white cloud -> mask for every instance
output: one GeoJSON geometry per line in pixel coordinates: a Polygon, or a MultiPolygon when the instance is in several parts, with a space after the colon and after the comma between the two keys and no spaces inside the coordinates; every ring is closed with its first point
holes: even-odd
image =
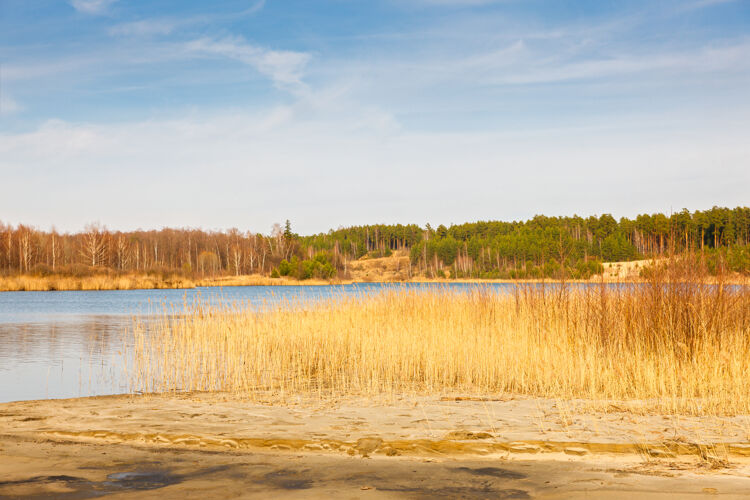
{"type": "Polygon", "coordinates": [[[100,14],[107,10],[108,7],[118,0],[71,0],[71,4],[77,11],[89,14],[100,14]]]}
{"type": "Polygon", "coordinates": [[[118,24],[113,26],[108,30],[111,36],[143,36],[166,35],[170,34],[176,28],[177,23],[173,21],[165,20],[148,19],[139,21],[118,24]]]}
{"type": "Polygon", "coordinates": [[[9,114],[17,112],[22,110],[23,106],[9,96],[7,93],[0,91],[0,115],[5,114],[9,114]]]}
{"type": "MultiPolygon", "coordinates": [[[[114,72],[138,66],[183,62],[206,56],[229,58],[250,66],[273,82],[276,86],[297,94],[308,94],[308,87],[302,80],[311,55],[304,52],[275,50],[251,44],[240,37],[229,37],[221,39],[202,38],[187,42],[172,42],[168,40],[137,40],[133,43],[103,50],[94,51],[84,54],[47,60],[21,61],[4,64],[2,74],[4,81],[31,81],[55,75],[69,74],[80,79],[94,76],[104,68],[114,72]]],[[[149,21],[119,25],[112,28],[111,34],[140,38],[167,32],[178,25],[167,22],[153,22],[149,21]]]]}
{"type": "Polygon", "coordinates": [[[693,207],[746,204],[746,187],[750,181],[746,163],[749,152],[747,124],[726,128],[723,116],[705,117],[698,126],[687,120],[677,124],[654,123],[650,117],[633,118],[632,123],[574,129],[462,133],[418,133],[401,130],[379,133],[392,127],[387,113],[361,108],[346,111],[343,104],[337,112],[305,113],[287,108],[272,108],[256,114],[228,113],[168,120],[96,125],[51,121],[33,132],[0,134],[0,163],[6,195],[0,198],[0,210],[5,219],[45,226],[54,223],[65,229],[78,229],[94,214],[112,228],[175,226],[237,227],[266,232],[272,223],[288,216],[304,234],[346,224],[386,222],[457,222],[488,218],[511,219],[528,217],[536,213],[559,214],[612,212],[621,215],[668,209],[669,205],[693,207]]]}
{"type": "Polygon", "coordinates": [[[738,0],[698,0],[691,3],[685,3],[683,10],[691,10],[705,8],[723,4],[732,3],[738,0]]]}
{"type": "Polygon", "coordinates": [[[581,61],[547,60],[539,58],[513,68],[506,68],[490,77],[491,83],[504,84],[547,83],[571,80],[592,79],[631,75],[648,72],[673,71],[684,73],[710,73],[720,71],[744,72],[750,70],[750,42],[744,41],[732,45],[721,47],[705,47],[690,51],[656,53],[635,55],[631,54],[616,55],[606,58],[592,58],[581,61]]]}
{"type": "Polygon", "coordinates": [[[513,85],[540,84],[607,80],[649,82],[664,78],[681,83],[698,76],[710,76],[718,82],[728,82],[738,78],[750,79],[750,39],[744,38],[726,42],[720,45],[709,44],[699,47],[644,52],[630,47],[615,47],[594,52],[590,46],[570,44],[570,40],[540,41],[520,39],[491,48],[460,47],[455,50],[446,49],[429,53],[404,50],[401,54],[383,54],[379,56],[321,64],[327,74],[355,78],[364,91],[382,95],[390,89],[398,89],[397,97],[408,92],[420,92],[448,86],[466,91],[513,85]]]}
{"type": "Polygon", "coordinates": [[[234,17],[246,15],[251,15],[256,13],[263,9],[267,0],[259,0],[254,4],[237,14],[234,15],[234,17]]]}
{"type": "Polygon", "coordinates": [[[294,89],[300,89],[305,87],[301,79],[306,66],[311,57],[308,53],[292,51],[273,50],[250,44],[241,37],[229,37],[221,39],[203,38],[186,43],[187,51],[198,53],[219,55],[240,61],[253,67],[262,74],[269,76],[277,85],[294,89]]]}
{"type": "Polygon", "coordinates": [[[127,36],[134,37],[145,36],[168,35],[179,29],[187,26],[204,25],[225,21],[236,21],[240,18],[253,15],[261,11],[265,5],[265,0],[257,0],[254,4],[243,10],[230,13],[215,13],[182,17],[172,17],[150,18],[116,24],[108,29],[108,33],[113,36],[127,36]]]}

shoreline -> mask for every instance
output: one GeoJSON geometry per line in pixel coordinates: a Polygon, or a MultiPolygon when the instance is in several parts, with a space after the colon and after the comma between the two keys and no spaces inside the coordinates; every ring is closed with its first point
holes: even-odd
{"type": "Polygon", "coordinates": [[[152,480],[154,497],[194,489],[209,477],[250,497],[306,495],[371,498],[435,497],[574,498],[593,493],[599,498],[617,498],[625,491],[648,493],[656,498],[677,492],[699,498],[750,495],[750,446],[743,418],[698,418],[587,411],[577,403],[507,395],[488,398],[468,395],[353,397],[325,400],[313,395],[261,395],[255,403],[220,393],[191,393],[170,395],[106,396],[73,399],[28,401],[0,404],[0,496],[79,494],[85,490],[105,490],[116,485],[120,494],[132,493],[135,499],[151,489],[138,482],[118,482],[124,473],[152,480]]]}
{"type": "Polygon", "coordinates": [[[632,402],[554,399],[512,394],[488,396],[459,393],[439,395],[397,394],[327,397],[314,393],[281,394],[260,392],[251,399],[228,392],[193,392],[168,394],[128,394],[19,401],[0,403],[0,415],[5,437],[33,437],[61,441],[89,442],[227,450],[314,451],[363,456],[444,456],[465,457],[495,455],[515,456],[528,455],[555,457],[560,454],[578,457],[603,454],[655,458],[687,457],[746,460],[750,467],[750,433],[747,427],[748,415],[724,416],[701,416],[661,413],[632,402]]]}
{"type": "MultiPolygon", "coordinates": [[[[601,276],[589,279],[506,279],[456,278],[417,278],[393,281],[385,280],[322,280],[318,279],[300,280],[284,278],[273,278],[257,275],[236,276],[194,280],[176,277],[164,280],[146,275],[128,276],[120,277],[94,276],[86,278],[46,278],[22,275],[22,276],[0,278],[0,292],[45,291],[95,291],[128,290],[191,289],[207,287],[280,286],[328,286],[362,284],[388,284],[392,285],[407,284],[549,284],[555,285],[564,283],[593,285],[600,284],[635,284],[648,283],[648,279],[638,278],[610,278],[602,279],[601,276]]],[[[750,285],[750,278],[735,276],[720,280],[712,276],[705,280],[705,284],[750,285]]]]}

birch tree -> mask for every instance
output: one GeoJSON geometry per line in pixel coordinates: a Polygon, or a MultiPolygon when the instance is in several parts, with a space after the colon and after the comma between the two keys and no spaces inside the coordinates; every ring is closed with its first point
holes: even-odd
{"type": "Polygon", "coordinates": [[[106,228],[97,222],[86,225],[84,231],[83,235],[81,253],[86,264],[95,267],[103,264],[105,260],[107,252],[106,243],[106,228]]]}

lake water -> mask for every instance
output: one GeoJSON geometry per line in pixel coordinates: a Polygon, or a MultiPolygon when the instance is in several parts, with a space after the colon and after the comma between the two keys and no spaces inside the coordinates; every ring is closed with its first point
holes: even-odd
{"type": "Polygon", "coordinates": [[[135,315],[143,316],[161,310],[164,304],[174,304],[178,309],[197,298],[231,302],[242,301],[257,306],[289,299],[315,300],[332,296],[377,293],[387,288],[404,287],[412,289],[447,288],[451,290],[466,290],[480,286],[489,286],[497,290],[511,289],[514,285],[504,284],[481,285],[461,284],[423,284],[412,283],[395,285],[379,284],[366,284],[331,286],[310,286],[201,288],[185,290],[69,291],[41,292],[0,292],[0,402],[53,398],[62,398],[123,393],[128,391],[122,363],[122,353],[129,341],[128,330],[135,315]]]}

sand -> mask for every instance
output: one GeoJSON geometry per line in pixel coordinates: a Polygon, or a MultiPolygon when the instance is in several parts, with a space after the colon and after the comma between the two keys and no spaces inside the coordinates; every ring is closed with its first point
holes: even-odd
{"type": "Polygon", "coordinates": [[[463,396],[358,398],[324,401],[311,397],[268,397],[266,401],[249,402],[218,394],[185,394],[176,396],[118,396],[19,402],[0,405],[0,498],[87,498],[103,495],[138,498],[522,498],[634,498],[742,498],[750,496],[750,427],[748,417],[665,417],[611,408],[606,412],[594,411],[590,403],[511,397],[486,399],[463,396]]]}

